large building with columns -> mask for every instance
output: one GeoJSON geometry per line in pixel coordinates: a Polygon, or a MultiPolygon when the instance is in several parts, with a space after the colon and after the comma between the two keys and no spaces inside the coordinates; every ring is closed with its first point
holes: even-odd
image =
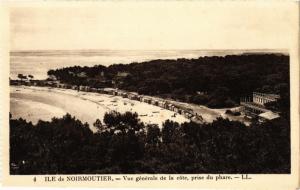
{"type": "Polygon", "coordinates": [[[245,115],[253,118],[254,117],[258,117],[260,121],[271,120],[279,117],[279,114],[267,109],[265,106],[266,103],[272,102],[276,102],[280,97],[279,95],[274,94],[270,94],[255,92],[253,92],[252,97],[250,96],[241,98],[240,103],[242,107],[242,111],[246,114],[245,115]]]}
{"type": "Polygon", "coordinates": [[[265,105],[266,103],[273,102],[277,101],[280,97],[279,95],[273,94],[267,94],[263,93],[253,92],[253,102],[261,105],[265,105]]]}

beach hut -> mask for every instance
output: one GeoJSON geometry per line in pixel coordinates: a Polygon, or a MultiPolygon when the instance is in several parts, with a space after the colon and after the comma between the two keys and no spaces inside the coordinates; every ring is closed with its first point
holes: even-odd
{"type": "Polygon", "coordinates": [[[115,89],[111,88],[104,88],[103,91],[104,93],[112,95],[115,95],[115,89]]]}
{"type": "Polygon", "coordinates": [[[105,93],[104,89],[102,88],[97,88],[97,92],[100,93],[105,93]]]}
{"type": "Polygon", "coordinates": [[[72,85],[68,84],[65,84],[65,88],[67,89],[71,89],[72,85]]]}
{"type": "Polygon", "coordinates": [[[143,96],[141,95],[139,95],[138,100],[142,102],[143,102],[143,96]]]}
{"type": "Polygon", "coordinates": [[[178,112],[179,109],[175,106],[174,106],[173,110],[174,112],[178,112]]]}
{"type": "Polygon", "coordinates": [[[97,92],[97,89],[95,88],[90,88],[90,92],[97,92]]]}
{"type": "Polygon", "coordinates": [[[123,98],[127,98],[128,96],[127,92],[123,92],[121,95],[123,98]]]}
{"type": "Polygon", "coordinates": [[[117,90],[116,91],[117,94],[115,95],[122,96],[123,95],[123,91],[117,90]]]}
{"type": "Polygon", "coordinates": [[[156,105],[156,100],[152,99],[150,103],[153,105],[156,105]]]}
{"type": "Polygon", "coordinates": [[[79,88],[75,85],[73,85],[72,84],[71,89],[76,90],[79,88]]]}
{"type": "Polygon", "coordinates": [[[128,93],[128,98],[132,100],[138,100],[138,94],[133,92],[129,92],[131,93],[128,93]]]}

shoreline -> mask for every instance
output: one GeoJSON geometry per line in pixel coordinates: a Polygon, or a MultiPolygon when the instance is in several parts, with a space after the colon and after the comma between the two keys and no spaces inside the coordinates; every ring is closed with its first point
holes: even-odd
{"type": "MultiPolygon", "coordinates": [[[[103,122],[103,117],[106,112],[115,111],[122,113],[129,111],[138,113],[140,120],[146,124],[157,124],[160,128],[165,120],[169,119],[179,123],[188,122],[189,120],[178,114],[173,118],[174,113],[169,110],[162,109],[156,106],[133,100],[126,99],[121,97],[89,92],[84,92],[68,89],[63,89],[48,87],[40,87],[18,86],[10,86],[11,104],[11,110],[14,118],[19,118],[14,115],[23,115],[24,119],[30,121],[31,118],[37,118],[40,113],[35,113],[37,112],[29,107],[21,106],[24,108],[18,108],[25,113],[14,114],[19,110],[16,110],[16,106],[12,104],[12,99],[16,98],[34,101],[33,104],[38,103],[47,104],[50,106],[55,106],[66,113],[69,113],[84,123],[87,122],[90,126],[91,130],[95,132],[93,124],[98,118],[103,122]]],[[[49,116],[45,119],[49,121],[49,116]]],[[[40,118],[38,119],[44,120],[44,118],[40,118]]],[[[54,117],[57,117],[54,112],[54,117]]]]}
{"type": "MultiPolygon", "coordinates": [[[[180,114],[175,111],[166,109],[161,107],[140,101],[121,97],[123,96],[115,95],[104,94],[96,92],[88,92],[62,88],[58,88],[46,86],[45,87],[35,86],[13,85],[9,85],[13,90],[13,88],[30,89],[36,91],[44,91],[52,92],[60,94],[64,96],[69,96],[78,98],[84,101],[88,101],[93,104],[96,104],[98,108],[100,106],[108,112],[111,111],[115,111],[122,112],[126,111],[137,112],[140,118],[143,122],[146,120],[142,117],[147,117],[148,119],[146,123],[152,123],[152,121],[157,122],[156,119],[160,120],[164,119],[165,120],[169,119],[174,120],[180,123],[193,120],[192,119],[180,114]],[[126,104],[134,105],[135,104],[139,104],[138,109],[119,109],[119,107],[126,107],[126,104]],[[156,115],[161,112],[167,112],[167,113],[158,118],[150,118],[156,115]],[[151,111],[143,112],[146,110],[143,106],[149,107],[151,111]],[[117,105],[116,101],[120,102],[117,105]],[[103,100],[99,99],[101,96],[103,100]],[[107,103],[103,103],[104,100],[107,103]]],[[[187,103],[168,100],[168,101],[176,106],[184,107],[184,108],[192,110],[194,114],[201,116],[203,122],[210,123],[218,117],[227,118],[231,120],[239,121],[247,125],[251,123],[244,120],[243,116],[233,116],[225,114],[226,108],[218,109],[212,109],[204,106],[187,103]]],[[[150,97],[154,99],[159,99],[156,97],[150,97]]],[[[239,109],[238,108],[229,108],[232,109],[239,109]]],[[[91,125],[91,121],[87,123],[91,125]]]]}

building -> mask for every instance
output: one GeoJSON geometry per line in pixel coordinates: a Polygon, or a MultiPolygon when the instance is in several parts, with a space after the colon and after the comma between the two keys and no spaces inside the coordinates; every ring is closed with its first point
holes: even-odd
{"type": "Polygon", "coordinates": [[[267,111],[269,112],[265,112],[258,115],[258,118],[260,122],[264,122],[268,120],[272,120],[280,117],[278,113],[275,113],[271,111],[267,111]]]}
{"type": "Polygon", "coordinates": [[[279,114],[272,111],[267,108],[266,108],[265,104],[269,103],[270,102],[276,102],[280,97],[279,95],[273,94],[269,94],[263,93],[253,92],[252,96],[244,97],[240,99],[240,103],[242,107],[241,110],[247,117],[254,118],[259,118],[259,121],[271,120],[275,119],[279,117],[279,114]]]}
{"type": "Polygon", "coordinates": [[[103,91],[104,93],[112,95],[116,95],[116,89],[110,88],[104,88],[103,91]]]}
{"type": "Polygon", "coordinates": [[[130,74],[127,72],[118,72],[117,75],[117,77],[126,77],[130,74]]]}
{"type": "Polygon", "coordinates": [[[88,86],[79,86],[79,90],[82,91],[90,92],[88,91],[90,91],[90,87],[88,86]]]}
{"type": "Polygon", "coordinates": [[[72,84],[71,89],[76,90],[78,90],[78,86],[77,85],[73,85],[72,84]]]}
{"type": "Polygon", "coordinates": [[[82,78],[88,77],[87,76],[85,72],[81,72],[79,73],[75,76],[82,78]]]}
{"type": "Polygon", "coordinates": [[[263,93],[253,92],[253,102],[257,104],[264,105],[267,103],[272,102],[273,102],[277,101],[280,97],[279,95],[273,94],[267,94],[263,93]]]}
{"type": "Polygon", "coordinates": [[[97,92],[97,88],[90,88],[90,92],[97,92]]]}
{"type": "Polygon", "coordinates": [[[138,100],[138,93],[133,92],[129,92],[131,93],[128,93],[127,97],[128,95],[128,99],[134,100],[138,100]]]}
{"type": "Polygon", "coordinates": [[[142,96],[141,98],[141,102],[145,102],[146,103],[151,104],[151,98],[150,98],[146,96],[142,96]]]}
{"type": "Polygon", "coordinates": [[[158,106],[162,108],[166,108],[167,104],[168,103],[162,100],[161,99],[158,103],[158,106]]]}

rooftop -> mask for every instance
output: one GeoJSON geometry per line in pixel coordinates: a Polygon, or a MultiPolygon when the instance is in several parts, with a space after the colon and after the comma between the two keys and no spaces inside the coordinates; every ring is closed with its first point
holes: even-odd
{"type": "Polygon", "coordinates": [[[267,111],[269,112],[262,113],[258,116],[264,118],[268,120],[272,120],[280,117],[279,114],[275,113],[271,111],[267,111]]]}

